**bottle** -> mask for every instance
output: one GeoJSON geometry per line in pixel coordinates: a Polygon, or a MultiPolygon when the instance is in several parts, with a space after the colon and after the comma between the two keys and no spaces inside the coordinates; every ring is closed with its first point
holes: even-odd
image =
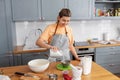
{"type": "Polygon", "coordinates": [[[118,10],[116,8],[115,12],[115,16],[118,16],[118,10]]]}
{"type": "Polygon", "coordinates": [[[118,8],[118,16],[120,16],[120,8],[118,8]]]}
{"type": "Polygon", "coordinates": [[[103,15],[106,16],[106,15],[107,10],[105,6],[103,9],[103,15]]]}

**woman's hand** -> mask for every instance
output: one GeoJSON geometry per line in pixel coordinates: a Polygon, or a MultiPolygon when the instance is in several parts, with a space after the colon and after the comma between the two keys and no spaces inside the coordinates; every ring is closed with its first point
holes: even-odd
{"type": "Polygon", "coordinates": [[[76,56],[78,57],[75,57],[75,59],[80,61],[80,57],[76,56]]]}
{"type": "Polygon", "coordinates": [[[52,46],[49,48],[56,52],[57,50],[58,52],[58,48],[56,46],[52,46]]]}

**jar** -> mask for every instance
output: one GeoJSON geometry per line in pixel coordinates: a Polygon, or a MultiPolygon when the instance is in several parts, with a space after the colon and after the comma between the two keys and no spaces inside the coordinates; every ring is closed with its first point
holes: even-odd
{"type": "Polygon", "coordinates": [[[120,8],[118,8],[118,16],[120,16],[120,8]]]}

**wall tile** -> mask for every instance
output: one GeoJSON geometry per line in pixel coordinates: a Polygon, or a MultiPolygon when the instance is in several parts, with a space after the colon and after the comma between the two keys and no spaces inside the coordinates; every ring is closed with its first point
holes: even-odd
{"type": "MultiPolygon", "coordinates": [[[[89,39],[95,38],[99,38],[97,39],[101,40],[103,39],[102,36],[103,33],[107,33],[111,36],[108,37],[111,39],[115,39],[119,36],[117,35],[120,35],[120,30],[118,33],[118,28],[120,28],[120,20],[97,20],[95,21],[71,21],[69,25],[72,27],[73,31],[73,33],[75,41],[85,41],[89,39]]],[[[55,22],[51,21],[48,21],[50,22],[16,22],[16,30],[17,36],[16,34],[17,41],[17,45],[22,45],[24,44],[25,36],[27,36],[30,31],[34,29],[40,28],[40,29],[44,30],[47,25],[55,22]]]]}

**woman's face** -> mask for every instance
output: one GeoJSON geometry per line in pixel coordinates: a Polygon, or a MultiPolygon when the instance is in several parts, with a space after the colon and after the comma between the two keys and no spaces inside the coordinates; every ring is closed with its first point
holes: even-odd
{"type": "Polygon", "coordinates": [[[61,17],[58,18],[59,22],[59,25],[64,26],[68,25],[70,21],[70,17],[62,16],[64,17],[59,18],[61,17]]]}

